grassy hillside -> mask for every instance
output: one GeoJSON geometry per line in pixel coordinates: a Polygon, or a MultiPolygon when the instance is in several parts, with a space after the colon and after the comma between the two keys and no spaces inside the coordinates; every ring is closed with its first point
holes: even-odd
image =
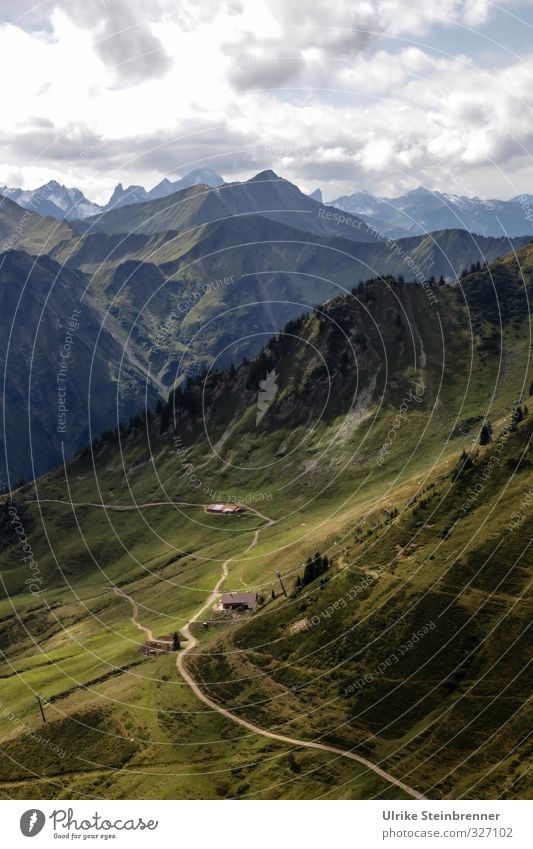
{"type": "MultiPolygon", "coordinates": [[[[335,237],[309,229],[305,234],[294,225],[239,211],[206,224],[165,220],[164,225],[177,227],[166,232],[145,233],[132,221],[122,221],[123,234],[94,233],[59,244],[54,251],[54,258],[89,275],[91,293],[129,338],[129,344],[137,356],[167,388],[173,384],[179,371],[198,372],[219,356],[218,366],[256,355],[267,338],[304,310],[351,289],[373,275],[395,275],[420,282],[442,276],[454,280],[464,268],[476,262],[490,262],[510,249],[504,239],[483,239],[457,230],[392,242],[377,241],[356,243],[349,240],[349,226],[334,224],[335,237]],[[243,335],[242,326],[251,331],[243,335]]],[[[149,204],[119,209],[108,215],[148,216],[147,221],[159,220],[159,212],[149,204]]],[[[211,202],[213,190],[201,199],[211,202]]],[[[303,222],[315,221],[306,213],[303,222]]],[[[171,203],[167,197],[156,203],[171,203]]],[[[517,246],[528,240],[516,240],[517,246]]]]}
{"type": "Polygon", "coordinates": [[[0,196],[0,253],[15,248],[23,249],[33,254],[49,253],[59,242],[73,239],[74,232],[66,221],[59,221],[49,216],[43,216],[33,211],[26,210],[4,196],[0,196]]]}
{"type": "Polygon", "coordinates": [[[0,520],[4,597],[0,604],[3,694],[13,716],[0,715],[5,758],[0,788],[6,796],[189,797],[402,798],[404,792],[355,761],[304,747],[310,739],[353,750],[429,797],[519,798],[527,794],[526,638],[530,612],[525,599],[528,559],[531,415],[525,411],[531,381],[529,319],[533,247],[453,286],[437,286],[438,303],[430,305],[425,288],[389,280],[372,282],[289,323],[254,360],[226,373],[215,369],[179,388],[158,412],[96,442],[67,465],[13,494],[12,505],[30,542],[34,566],[21,559],[21,542],[7,505],[0,520]],[[185,664],[212,700],[261,727],[303,741],[293,746],[248,732],[198,699],[177,673],[174,654],[147,661],[136,649],[146,638],[138,623],[158,636],[185,628],[225,572],[224,590],[256,589],[264,598],[256,614],[232,620],[209,609],[191,629],[200,642],[185,664]],[[241,501],[248,509],[240,518],[205,514],[203,505],[218,498],[241,501]],[[314,579],[304,563],[318,552],[332,562],[314,579]],[[48,702],[46,731],[39,719],[36,692],[48,702]],[[483,420],[491,422],[492,442],[478,445],[483,420]],[[282,595],[276,572],[280,572],[289,597],[282,595]]]}
{"type": "MultiPolygon", "coordinates": [[[[81,234],[89,230],[110,234],[125,233],[142,234],[154,234],[171,230],[183,231],[195,226],[208,224],[259,213],[266,218],[287,226],[318,235],[330,235],[335,232],[335,223],[330,210],[303,193],[293,184],[270,171],[264,171],[247,181],[240,183],[228,183],[215,188],[203,185],[192,186],[160,199],[118,208],[75,225],[81,234]]],[[[374,242],[377,238],[369,232],[360,219],[352,215],[344,236],[352,242],[374,242]]],[[[342,218],[346,220],[346,215],[341,213],[342,218]]]]}
{"type": "MultiPolygon", "coordinates": [[[[101,429],[114,427],[142,404],[146,386],[150,401],[177,385],[184,375],[197,374],[207,367],[222,368],[255,356],[269,337],[304,311],[343,293],[374,275],[393,275],[426,284],[429,306],[438,298],[433,278],[455,279],[465,266],[490,261],[512,247],[502,239],[485,239],[459,231],[448,231],[397,241],[386,240],[354,218],[317,203],[271,172],[264,172],[246,183],[225,185],[216,189],[196,186],[155,201],[118,208],[94,220],[66,224],[20,208],[6,198],[0,203],[0,232],[6,249],[23,249],[39,261],[8,262],[2,272],[3,328],[10,347],[4,403],[6,408],[4,446],[9,445],[9,481],[42,473],[62,459],[62,448],[55,438],[50,393],[54,394],[54,370],[64,341],[65,317],[82,297],[86,319],[79,336],[84,337],[83,368],[70,369],[71,397],[75,410],[65,447],[67,457],[101,429]],[[92,360],[96,364],[91,376],[98,392],[86,392],[92,360]]],[[[0,474],[8,475],[7,463],[3,463],[0,474]]],[[[10,250],[0,256],[3,265],[10,250]]]]}

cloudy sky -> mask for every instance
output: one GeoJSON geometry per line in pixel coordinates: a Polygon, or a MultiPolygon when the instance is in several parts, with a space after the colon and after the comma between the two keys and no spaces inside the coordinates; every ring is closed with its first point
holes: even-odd
{"type": "Polygon", "coordinates": [[[422,184],[434,189],[484,197],[510,197],[533,189],[533,2],[520,0],[409,0],[180,0],[46,0],[37,4],[24,0],[2,0],[0,7],[0,64],[2,68],[2,122],[0,132],[0,184],[32,188],[50,179],[81,188],[93,201],[105,202],[117,181],[151,186],[165,176],[175,179],[195,167],[211,167],[227,179],[242,179],[269,167],[309,191],[320,185],[328,199],[359,190],[392,196],[422,184]]]}

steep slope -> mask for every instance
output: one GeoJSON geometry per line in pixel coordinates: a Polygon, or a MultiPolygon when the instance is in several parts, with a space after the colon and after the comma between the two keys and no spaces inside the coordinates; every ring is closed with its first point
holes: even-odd
{"type": "MultiPolygon", "coordinates": [[[[290,756],[276,748],[276,778],[257,773],[256,751],[242,751],[242,741],[253,747],[261,738],[231,721],[233,714],[277,735],[351,750],[429,798],[527,796],[525,757],[529,730],[524,673],[530,612],[524,599],[528,561],[527,497],[531,490],[531,416],[525,409],[531,379],[529,309],[533,279],[533,246],[439,290],[437,304],[429,305],[425,288],[391,280],[371,282],[289,323],[253,361],[224,372],[214,370],[178,389],[158,412],[97,440],[67,465],[13,495],[13,503],[29,533],[40,582],[37,591],[27,591],[28,567],[19,557],[19,540],[5,520],[2,563],[6,601],[0,625],[0,643],[7,655],[5,687],[14,711],[34,728],[36,689],[49,701],[50,734],[67,755],[44,764],[53,780],[46,793],[82,792],[112,796],[142,794],[142,780],[159,768],[165,793],[182,796],[308,796],[312,767],[300,746],[290,756]],[[135,651],[147,633],[168,634],[180,628],[200,641],[183,662],[203,692],[227,714],[206,709],[179,677],[172,654],[151,662],[135,651]],[[215,587],[229,591],[257,590],[263,602],[254,614],[234,619],[205,606],[215,587]],[[198,770],[188,764],[177,777],[171,762],[183,763],[185,749],[202,758],[202,774],[214,774],[223,762],[233,770],[221,784],[199,787],[198,770]],[[246,509],[240,518],[209,515],[203,506],[213,500],[239,501],[246,509]],[[72,741],[78,723],[90,758],[78,760],[72,741]],[[493,443],[478,446],[483,419],[490,419],[493,443]]],[[[332,755],[326,763],[315,761],[324,796],[404,798],[397,785],[378,783],[374,773],[332,755]]],[[[18,767],[5,766],[0,789],[9,791],[8,777],[18,780],[28,799],[40,753],[4,716],[0,720],[18,767]]]]}
{"type": "Polygon", "coordinates": [[[87,294],[87,280],[79,273],[62,268],[47,257],[34,258],[20,251],[9,251],[0,256],[0,307],[4,329],[0,350],[0,361],[3,378],[2,399],[3,421],[1,441],[0,473],[3,483],[40,474],[67,458],[89,440],[91,435],[116,423],[118,417],[129,417],[143,406],[146,390],[151,401],[157,398],[157,391],[140,364],[124,348],[114,326],[102,322],[102,317],[87,294]]]}
{"type": "MultiPolygon", "coordinates": [[[[219,367],[255,355],[266,338],[307,307],[349,290],[372,275],[396,275],[420,282],[442,276],[454,280],[464,268],[478,262],[483,264],[510,250],[507,241],[470,236],[463,231],[448,231],[404,240],[370,243],[354,243],[345,238],[311,235],[258,215],[245,215],[195,227],[183,232],[149,234],[93,234],[58,245],[53,256],[73,268],[80,267],[91,276],[91,288],[127,334],[132,331],[131,343],[137,355],[165,385],[171,386],[180,371],[195,372],[219,357],[219,367]],[[242,334],[243,325],[254,332],[242,334]]],[[[436,285],[426,287],[431,301],[439,296],[436,285]]]]}
{"type": "MultiPolygon", "coordinates": [[[[352,288],[370,276],[392,274],[420,282],[442,275],[453,280],[465,266],[489,260],[510,249],[506,241],[472,237],[462,231],[449,231],[397,241],[355,242],[345,237],[351,225],[332,220],[339,236],[310,233],[257,213],[223,216],[221,220],[192,226],[180,231],[117,233],[90,232],[84,236],[74,236],[68,225],[22,211],[6,199],[4,207],[16,237],[39,252],[46,237],[51,244],[50,255],[61,264],[87,274],[88,296],[100,315],[105,316],[108,332],[125,347],[125,357],[133,369],[127,380],[129,393],[138,398],[149,372],[151,386],[169,389],[185,374],[193,374],[215,362],[219,368],[255,355],[268,337],[304,310],[352,288]]],[[[303,195],[288,182],[267,177],[236,188],[243,206],[252,206],[259,196],[273,208],[302,202],[303,195]]],[[[204,204],[219,204],[221,196],[192,188],[174,197],[185,197],[183,223],[189,220],[196,202],[200,220],[205,211],[204,204]]],[[[104,380],[101,389],[106,411],[112,410],[114,384],[104,380]]],[[[325,209],[308,199],[304,201],[313,208],[313,216],[302,206],[299,220],[324,221],[315,212],[325,209]]],[[[430,302],[438,298],[438,287],[429,282],[425,288],[430,302]]],[[[131,215],[137,207],[116,210],[108,215],[131,215]]],[[[114,424],[115,419],[98,419],[100,427],[114,424]]],[[[16,467],[27,454],[23,449],[17,455],[16,467]]],[[[19,410],[17,420],[25,420],[25,409],[19,410]]],[[[4,317],[6,329],[10,320],[8,311],[4,317]]]]}
{"type": "MultiPolygon", "coordinates": [[[[332,211],[303,194],[297,187],[270,171],[264,171],[244,183],[229,183],[215,188],[193,185],[166,197],[143,203],[137,203],[114,209],[100,216],[90,218],[76,226],[81,234],[87,230],[110,233],[142,233],[151,234],[168,230],[183,230],[196,225],[223,220],[229,217],[259,213],[271,219],[314,234],[330,235],[335,232],[335,223],[332,219],[332,211]]],[[[371,242],[376,240],[359,219],[350,219],[350,223],[344,227],[343,237],[356,242],[371,242]]]]}
{"type": "MultiPolygon", "coordinates": [[[[58,245],[53,254],[56,259],[91,274],[91,285],[127,333],[134,327],[133,342],[138,357],[146,362],[147,355],[157,375],[168,387],[175,379],[178,365],[192,372],[222,355],[219,366],[256,354],[267,335],[281,328],[284,323],[307,308],[347,290],[374,275],[395,275],[420,282],[442,276],[449,280],[457,278],[464,268],[477,263],[485,264],[511,249],[507,241],[470,236],[463,231],[448,231],[404,240],[370,243],[354,243],[345,238],[309,234],[259,215],[245,215],[191,228],[181,233],[174,231],[156,234],[93,234],[58,245]],[[144,302],[135,292],[148,269],[158,269],[151,277],[153,288],[143,284],[144,302]],[[164,345],[154,346],[164,327],[164,345]],[[242,335],[243,325],[254,331],[242,335]]],[[[426,289],[431,299],[438,297],[437,287],[433,283],[426,289]]]]}
{"type": "Polygon", "coordinates": [[[49,216],[43,216],[31,210],[25,210],[7,197],[0,196],[0,250],[4,251],[14,248],[20,248],[35,254],[50,252],[56,244],[73,238],[74,234],[69,225],[64,221],[60,222],[49,216]]]}

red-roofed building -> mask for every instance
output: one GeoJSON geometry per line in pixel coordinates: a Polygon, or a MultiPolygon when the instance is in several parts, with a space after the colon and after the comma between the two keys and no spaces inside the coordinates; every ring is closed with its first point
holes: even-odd
{"type": "Polygon", "coordinates": [[[236,514],[242,512],[242,507],[236,504],[222,503],[214,503],[206,505],[206,509],[208,512],[222,514],[236,514]]]}

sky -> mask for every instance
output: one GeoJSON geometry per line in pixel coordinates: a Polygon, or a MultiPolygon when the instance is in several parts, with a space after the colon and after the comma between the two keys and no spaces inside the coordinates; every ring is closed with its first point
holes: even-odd
{"type": "Polygon", "coordinates": [[[0,185],[33,188],[51,179],[80,189],[93,201],[105,203],[117,183],[153,186],[164,177],[176,179],[194,168],[212,168],[228,180],[241,180],[269,167],[309,192],[320,186],[327,200],[358,191],[393,197],[420,186],[462,195],[509,198],[533,190],[531,155],[533,140],[533,0],[503,0],[498,4],[480,0],[221,0],[50,0],[35,4],[26,0],[2,0],[0,7],[0,63],[3,82],[0,139],[0,185]]]}

